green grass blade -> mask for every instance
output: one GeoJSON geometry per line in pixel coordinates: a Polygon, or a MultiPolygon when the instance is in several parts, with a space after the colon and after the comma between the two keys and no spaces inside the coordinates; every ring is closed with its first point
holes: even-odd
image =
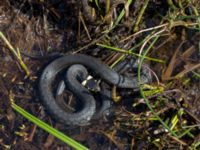
{"type": "Polygon", "coordinates": [[[12,108],[24,117],[38,126],[49,133],[61,140],[65,143],[77,150],[89,150],[88,148],[84,146],[67,136],[62,133],[49,125],[42,121],[37,118],[24,110],[24,109],[20,107],[14,103],[12,103],[12,108]]]}
{"type": "MultiPolygon", "coordinates": [[[[143,90],[142,86],[140,86],[140,92],[142,96],[145,101],[146,104],[150,110],[154,115],[160,122],[171,134],[177,138],[178,138],[177,134],[169,128],[167,124],[158,116],[152,107],[149,101],[146,97],[143,90]]],[[[145,51],[140,60],[140,62],[138,66],[138,80],[140,84],[141,81],[141,67],[143,62],[145,58],[145,57],[149,51],[156,42],[158,40],[159,36],[156,36],[153,41],[150,45],[145,51]]]]}
{"type": "Polygon", "coordinates": [[[21,57],[19,49],[15,49],[4,35],[0,30],[0,37],[4,42],[12,53],[17,59],[19,63],[26,73],[27,76],[31,75],[30,74],[30,72],[28,68],[22,59],[22,57],[21,57]]]}
{"type": "MultiPolygon", "coordinates": [[[[101,47],[109,49],[117,52],[126,54],[139,57],[140,59],[142,56],[129,50],[119,49],[121,48],[113,47],[111,46],[98,43],[96,45],[100,46],[101,47]]],[[[152,61],[161,63],[165,63],[165,61],[154,58],[148,57],[149,56],[144,56],[144,58],[152,61]]]]}
{"type": "MultiPolygon", "coordinates": [[[[125,9],[123,9],[120,13],[115,22],[114,23],[114,27],[113,25],[112,29],[116,27],[122,19],[124,17],[125,13],[125,9]]],[[[132,2],[132,0],[128,0],[128,5],[129,7],[132,2]]]]}

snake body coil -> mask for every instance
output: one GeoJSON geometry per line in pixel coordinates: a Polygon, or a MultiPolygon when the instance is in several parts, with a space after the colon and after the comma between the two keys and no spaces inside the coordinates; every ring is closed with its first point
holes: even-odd
{"type": "Polygon", "coordinates": [[[44,70],[40,78],[39,85],[39,89],[41,98],[46,108],[52,116],[60,122],[69,125],[83,125],[87,123],[94,116],[96,107],[96,103],[94,98],[90,92],[84,87],[80,84],[80,80],[84,80],[87,75],[87,71],[86,71],[85,67],[92,71],[94,75],[99,77],[105,82],[111,85],[115,85],[121,88],[138,88],[139,85],[149,82],[149,74],[141,75],[142,83],[138,84],[137,78],[133,78],[133,79],[123,76],[119,74],[115,71],[111,69],[100,61],[93,57],[81,54],[75,54],[73,55],[67,55],[56,59],[47,66],[44,70]],[[80,111],[71,113],[67,112],[59,107],[59,106],[56,102],[55,96],[53,94],[52,84],[56,77],[58,73],[68,68],[66,75],[66,85],[71,92],[83,103],[83,107],[80,111]],[[75,68],[70,68],[73,64],[75,68]]]}

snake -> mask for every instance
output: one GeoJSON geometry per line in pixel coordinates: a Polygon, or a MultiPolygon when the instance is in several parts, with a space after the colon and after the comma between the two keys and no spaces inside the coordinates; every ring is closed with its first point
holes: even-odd
{"type": "MultiPolygon", "coordinates": [[[[100,115],[96,111],[96,101],[91,92],[80,83],[86,78],[88,74],[87,70],[90,70],[93,76],[100,78],[104,82],[110,85],[115,85],[116,87],[128,89],[137,89],[142,84],[151,82],[151,76],[150,72],[145,69],[144,74],[141,75],[141,83],[138,83],[137,78],[130,78],[126,76],[122,75],[118,73],[113,69],[109,68],[109,67],[99,60],[91,56],[83,54],[69,54],[58,58],[54,60],[48,65],[46,67],[43,71],[40,77],[39,82],[39,87],[40,95],[42,102],[46,109],[53,118],[63,124],[68,125],[83,125],[87,124],[95,115],[95,114],[100,115]],[[82,107],[79,111],[69,112],[61,108],[59,104],[56,101],[55,95],[53,93],[53,86],[56,79],[59,73],[63,72],[65,70],[65,82],[67,90],[73,93],[74,96],[82,103],[82,107]]],[[[110,97],[110,93],[108,91],[107,94],[102,94],[106,100],[106,105],[100,112],[101,115],[102,110],[106,109],[111,106],[109,101],[110,97]]]]}

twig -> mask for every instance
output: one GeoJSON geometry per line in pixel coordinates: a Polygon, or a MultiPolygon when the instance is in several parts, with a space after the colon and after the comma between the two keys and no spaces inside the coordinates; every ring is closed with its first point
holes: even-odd
{"type": "Polygon", "coordinates": [[[79,16],[84,28],[89,39],[89,40],[93,40],[92,39],[89,32],[84,20],[82,16],[82,13],[80,12],[79,16]]]}
{"type": "Polygon", "coordinates": [[[144,32],[145,32],[157,29],[164,27],[168,25],[168,23],[167,23],[153,27],[141,30],[135,33],[120,41],[120,42],[124,42],[131,38],[136,36],[144,32]]]}
{"type": "Polygon", "coordinates": [[[182,145],[187,146],[187,142],[186,144],[185,142],[181,140],[176,137],[169,134],[166,135],[168,136],[172,139],[176,141],[182,145]]]}
{"type": "Polygon", "coordinates": [[[106,36],[107,34],[106,33],[102,35],[98,38],[93,40],[89,43],[82,47],[77,50],[76,50],[72,53],[75,53],[73,54],[78,53],[87,48],[93,45],[106,36]]]}

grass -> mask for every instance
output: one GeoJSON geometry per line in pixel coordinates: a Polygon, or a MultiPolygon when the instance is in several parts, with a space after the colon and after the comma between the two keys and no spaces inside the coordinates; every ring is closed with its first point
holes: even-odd
{"type": "Polygon", "coordinates": [[[22,67],[28,77],[30,74],[30,72],[27,66],[23,61],[21,56],[20,51],[17,47],[17,49],[14,48],[4,35],[0,30],[0,37],[4,42],[8,48],[9,48],[12,53],[16,58],[20,65],[22,67]]]}
{"type": "MultiPolygon", "coordinates": [[[[119,25],[120,21],[122,21],[123,17],[124,19],[125,12],[125,8],[120,12],[120,13],[115,21],[113,26],[112,29],[113,29],[117,26],[119,25]]],[[[128,5],[125,7],[129,8],[129,7],[132,3],[132,0],[128,0],[126,5],[128,5]]]]}
{"type": "MultiPolygon", "coordinates": [[[[165,31],[170,32],[176,27],[194,28],[200,32],[200,20],[199,13],[197,8],[191,0],[187,0],[188,5],[184,7],[181,0],[178,4],[174,4],[176,1],[168,0],[167,3],[171,11],[167,13],[166,16],[160,16],[162,20],[158,26],[150,28],[140,30],[139,25],[142,24],[146,9],[150,1],[145,0],[145,2],[140,10],[133,26],[134,33],[122,41],[125,42],[135,39],[141,35],[142,38],[138,41],[137,41],[135,46],[128,50],[100,42],[98,40],[94,41],[91,45],[96,45],[113,51],[124,54],[112,64],[111,68],[120,61],[125,58],[125,55],[129,55],[135,58],[139,58],[138,77],[138,82],[142,81],[141,80],[141,66],[145,59],[154,63],[160,63],[164,64],[167,62],[165,60],[161,60],[157,58],[154,58],[147,56],[154,47],[156,43],[160,40],[160,38],[165,31]],[[179,10],[189,7],[190,5],[193,11],[192,14],[188,15],[184,14],[179,10]],[[151,32],[145,38],[144,37],[144,33],[148,33],[146,32],[151,32]],[[190,19],[196,20],[190,23],[190,19]],[[138,49],[139,53],[135,53],[138,49]],[[163,23],[165,21],[168,23],[163,23]]],[[[158,121],[167,132],[166,135],[181,145],[185,145],[185,141],[180,140],[185,137],[193,139],[193,143],[190,143],[189,149],[194,150],[200,148],[200,142],[194,140],[195,136],[193,131],[198,125],[187,126],[187,123],[182,123],[180,119],[182,116],[187,114],[187,110],[178,108],[171,117],[167,117],[167,119],[163,119],[156,111],[155,107],[149,99],[145,93],[144,89],[141,85],[140,90],[141,95],[145,102],[148,108],[153,115],[149,120],[150,122],[158,121]]],[[[87,150],[89,149],[76,141],[67,136],[63,133],[57,130],[29,113],[19,106],[12,102],[12,108],[21,115],[50,134],[51,134],[73,148],[79,150],[87,150]]],[[[18,48],[14,48],[12,45],[2,32],[0,32],[0,37],[3,41],[22,68],[27,76],[30,76],[30,72],[27,65],[24,63],[18,48]]],[[[129,7],[133,2],[132,0],[128,0],[123,9],[119,13],[116,19],[111,23],[110,28],[102,33],[109,37],[109,33],[115,30],[125,18],[125,15],[129,7]]],[[[158,138],[151,142],[159,147],[162,140],[158,138]]],[[[198,79],[200,74],[192,70],[193,73],[198,79]]],[[[99,0],[94,1],[100,11],[99,0]]],[[[198,38],[198,43],[199,55],[200,53],[200,41],[198,38]]],[[[159,103],[156,98],[154,103],[159,103]]],[[[106,8],[106,13],[110,11],[107,10],[110,8],[106,8]]],[[[183,76],[179,77],[183,79],[183,76]]],[[[155,94],[160,94],[159,92],[155,94]]]]}
{"type": "Polygon", "coordinates": [[[89,149],[78,142],[69,137],[61,132],[57,130],[41,120],[34,116],[29,113],[19,106],[14,103],[12,103],[12,108],[21,115],[25,118],[27,119],[36,125],[50,134],[51,134],[65,143],[73,148],[77,150],[89,150],[89,149]]]}
{"type": "MultiPolygon", "coordinates": [[[[89,150],[88,148],[79,143],[67,136],[61,132],[52,127],[36,117],[32,115],[19,106],[17,105],[12,101],[14,101],[10,96],[12,104],[13,105],[11,105],[14,110],[30,121],[44,130],[50,134],[51,134],[59,139],[70,146],[77,150],[89,150]]],[[[27,76],[30,76],[30,72],[28,68],[24,62],[23,61],[19,50],[17,47],[17,50],[13,47],[7,39],[2,32],[0,32],[0,36],[4,42],[8,47],[12,53],[17,59],[19,63],[24,70],[27,76]]]]}
{"type": "MultiPolygon", "coordinates": [[[[146,103],[146,104],[151,111],[154,115],[167,130],[169,132],[174,136],[177,137],[176,133],[171,130],[169,126],[168,128],[168,126],[156,113],[150,104],[149,100],[146,98],[145,93],[146,92],[144,92],[142,87],[140,87],[140,92],[146,103]]],[[[158,36],[156,37],[155,37],[153,41],[150,45],[145,51],[140,60],[140,62],[138,68],[138,82],[141,82],[141,67],[146,55],[147,55],[151,48],[155,43],[158,39],[160,37],[158,36]]]]}
{"type": "MultiPolygon", "coordinates": [[[[142,56],[142,55],[132,52],[132,50],[126,50],[119,48],[111,46],[98,43],[96,45],[101,47],[109,49],[113,51],[115,51],[119,53],[127,54],[132,56],[141,58],[142,56]]],[[[155,62],[164,63],[165,63],[165,61],[154,58],[153,58],[146,56],[145,59],[150,60],[155,62]]]]}

